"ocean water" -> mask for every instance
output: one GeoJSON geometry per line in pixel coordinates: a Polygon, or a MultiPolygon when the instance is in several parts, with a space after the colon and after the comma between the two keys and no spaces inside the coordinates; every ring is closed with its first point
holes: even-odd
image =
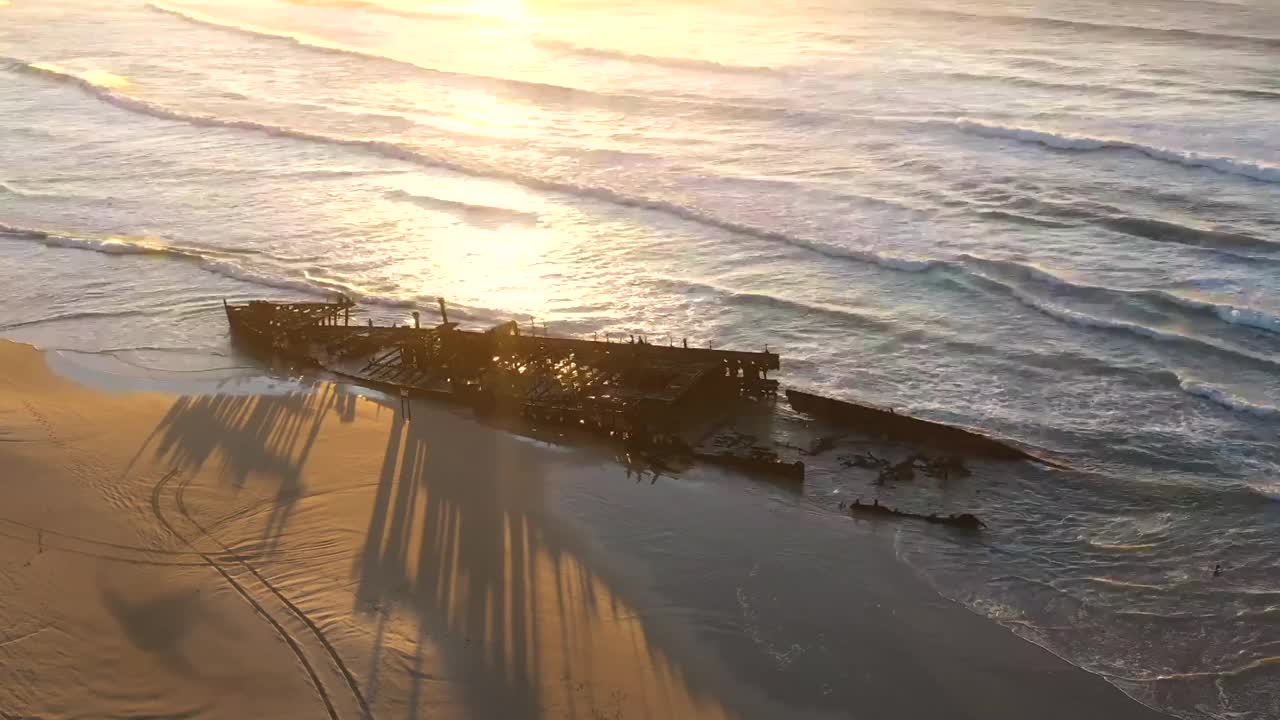
{"type": "MultiPolygon", "coordinates": [[[[787,2],[573,2],[566,0],[229,0],[225,2],[0,0],[0,280],[5,287],[0,336],[144,371],[228,373],[245,364],[228,349],[221,300],[353,295],[380,320],[402,319],[444,296],[469,323],[515,318],[557,335],[644,334],[652,341],[780,350],[787,385],[885,405],[1006,436],[1071,463],[1072,472],[1006,468],[937,497],[983,514],[993,527],[981,544],[911,528],[898,535],[899,554],[947,595],[1111,681],[1141,701],[1188,718],[1278,718],[1280,710],[1280,262],[1280,9],[1267,0],[787,2]]],[[[807,493],[822,508],[866,489],[866,477],[818,463],[807,493]]]]}

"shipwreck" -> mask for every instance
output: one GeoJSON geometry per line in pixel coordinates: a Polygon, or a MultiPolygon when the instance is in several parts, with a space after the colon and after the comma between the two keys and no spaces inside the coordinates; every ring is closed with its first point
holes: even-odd
{"type": "MultiPolygon", "coordinates": [[[[483,329],[465,329],[450,321],[444,300],[439,301],[440,323],[423,327],[419,312],[412,312],[413,324],[377,325],[352,319],[357,304],[343,295],[332,301],[281,303],[257,300],[224,306],[233,341],[254,353],[321,370],[391,394],[462,404],[482,416],[532,429],[552,427],[623,443],[629,452],[664,458],[678,456],[793,481],[803,481],[804,463],[782,458],[776,448],[757,445],[727,449],[703,442],[715,428],[733,420],[733,415],[775,400],[780,384],[768,376],[782,367],[778,353],[653,344],[633,336],[623,342],[526,334],[514,320],[483,329]]],[[[1007,460],[1032,458],[1019,449],[983,435],[856,404],[787,391],[795,410],[865,430],[1007,460]]]]}

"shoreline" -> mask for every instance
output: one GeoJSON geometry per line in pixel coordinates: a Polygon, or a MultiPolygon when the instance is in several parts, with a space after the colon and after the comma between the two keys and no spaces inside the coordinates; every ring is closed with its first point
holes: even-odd
{"type": "Polygon", "coordinates": [[[86,387],[52,372],[44,352],[0,340],[0,461],[4,468],[0,578],[12,589],[0,610],[10,633],[0,638],[0,659],[27,669],[16,684],[0,691],[0,711],[56,717],[69,713],[168,712],[194,706],[207,716],[358,717],[366,704],[379,717],[501,717],[744,718],[913,717],[935,712],[955,717],[1165,717],[1125,697],[1118,689],[935,593],[894,555],[881,534],[723,470],[696,468],[677,478],[638,482],[602,452],[529,442],[436,407],[416,402],[409,424],[372,392],[323,381],[281,394],[180,394],[86,387]]]}

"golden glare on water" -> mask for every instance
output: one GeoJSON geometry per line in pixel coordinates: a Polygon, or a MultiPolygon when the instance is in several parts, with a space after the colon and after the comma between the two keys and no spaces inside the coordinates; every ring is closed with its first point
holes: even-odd
{"type": "Polygon", "coordinates": [[[509,20],[517,20],[525,18],[528,13],[524,0],[467,0],[452,7],[459,12],[466,14],[476,15],[499,18],[509,20]]]}
{"type": "Polygon", "coordinates": [[[54,75],[58,75],[76,78],[91,85],[108,89],[119,89],[132,85],[128,79],[105,70],[93,69],[78,72],[52,63],[32,63],[31,68],[37,71],[54,75]]]}
{"type": "Polygon", "coordinates": [[[131,85],[130,81],[126,78],[107,71],[94,69],[83,72],[79,74],[82,79],[96,86],[110,88],[123,88],[131,85]]]}
{"type": "MultiPolygon", "coordinates": [[[[517,20],[525,18],[528,14],[525,0],[459,0],[455,2],[441,2],[417,0],[286,0],[295,5],[348,8],[383,8],[394,11],[429,14],[434,13],[481,16],[507,20],[517,20]]],[[[6,4],[7,0],[0,0],[0,5],[6,4]]]]}

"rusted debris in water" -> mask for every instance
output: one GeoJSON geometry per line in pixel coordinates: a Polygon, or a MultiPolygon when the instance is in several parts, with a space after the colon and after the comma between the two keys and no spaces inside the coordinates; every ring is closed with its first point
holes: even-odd
{"type": "Polygon", "coordinates": [[[825,435],[816,439],[812,444],[810,448],[804,451],[806,455],[815,456],[820,455],[832,449],[836,446],[836,437],[825,435]]]}
{"type": "Polygon", "coordinates": [[[908,481],[913,480],[917,471],[921,472],[928,476],[946,481],[953,477],[958,478],[967,477],[972,474],[960,456],[931,457],[921,453],[914,454],[896,463],[876,455],[869,450],[862,454],[839,458],[842,466],[877,470],[879,474],[874,484],[881,485],[891,481],[908,481]]]}
{"type": "Polygon", "coordinates": [[[869,504],[856,499],[847,506],[851,515],[874,516],[922,520],[932,524],[937,524],[969,530],[977,530],[988,527],[981,520],[971,513],[963,513],[948,515],[939,515],[935,513],[923,514],[900,510],[881,505],[877,500],[869,504]]]}
{"type": "Polygon", "coordinates": [[[779,478],[800,481],[804,479],[805,465],[800,461],[786,462],[774,451],[762,448],[751,448],[744,453],[731,451],[705,452],[694,453],[695,458],[711,464],[752,473],[757,473],[779,478]]]}
{"type": "Polygon", "coordinates": [[[1044,461],[1006,442],[969,430],[949,426],[896,413],[892,410],[827,398],[800,391],[787,389],[786,395],[791,405],[796,411],[849,427],[871,435],[926,444],[951,451],[998,459],[1044,461]]]}

